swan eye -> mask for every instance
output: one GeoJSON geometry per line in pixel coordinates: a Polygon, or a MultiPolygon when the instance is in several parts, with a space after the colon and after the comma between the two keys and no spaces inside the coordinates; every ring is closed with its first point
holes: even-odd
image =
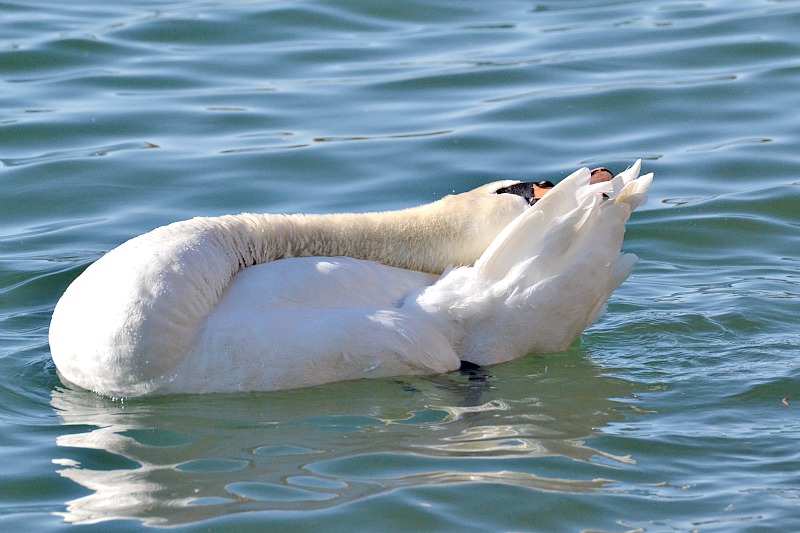
{"type": "Polygon", "coordinates": [[[494,192],[497,194],[514,194],[523,197],[531,206],[537,202],[546,191],[541,191],[541,189],[550,189],[554,187],[553,183],[547,180],[543,180],[539,182],[526,182],[518,183],[505,187],[503,187],[494,192]]]}

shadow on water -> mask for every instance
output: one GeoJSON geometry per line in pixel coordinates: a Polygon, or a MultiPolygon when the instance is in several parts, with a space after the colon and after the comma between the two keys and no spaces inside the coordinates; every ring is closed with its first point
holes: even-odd
{"type": "Polygon", "coordinates": [[[609,482],[604,478],[634,462],[631,458],[614,456],[585,444],[599,429],[623,418],[635,385],[603,374],[579,349],[565,354],[528,358],[485,369],[476,368],[441,376],[348,382],[307,389],[243,395],[184,396],[135,401],[112,401],[87,392],[56,387],[50,401],[66,430],[56,440],[62,455],[52,459],[60,475],[86,488],[88,494],[68,502],[63,518],[70,523],[91,523],[114,519],[136,519],[153,526],[183,524],[254,511],[314,512],[404,487],[449,487],[470,483],[496,483],[549,492],[582,492],[599,490],[609,482]],[[565,460],[574,476],[567,480],[553,473],[563,475],[565,460]]]}

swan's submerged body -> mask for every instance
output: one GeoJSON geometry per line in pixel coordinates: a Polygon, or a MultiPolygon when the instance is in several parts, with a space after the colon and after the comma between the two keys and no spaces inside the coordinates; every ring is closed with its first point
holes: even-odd
{"type": "Polygon", "coordinates": [[[68,381],[109,396],[125,397],[158,394],[271,390],[308,386],[346,379],[444,372],[457,369],[462,360],[478,364],[503,362],[534,352],[565,350],[598,315],[611,292],[631,273],[636,257],[620,253],[625,224],[632,210],[644,200],[652,175],[638,177],[639,162],[609,182],[593,184],[587,168],[573,173],[532,207],[528,198],[504,193],[514,182],[497,182],[423,206],[397,212],[331,215],[247,215],[194,219],[162,227],[125,243],[96,262],[73,282],[55,308],[50,332],[51,354],[62,376],[68,381]]]}

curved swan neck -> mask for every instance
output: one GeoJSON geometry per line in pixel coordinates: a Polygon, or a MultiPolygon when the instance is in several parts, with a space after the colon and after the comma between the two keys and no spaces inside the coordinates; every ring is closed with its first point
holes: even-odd
{"type": "Polygon", "coordinates": [[[245,214],[228,216],[218,219],[235,241],[241,267],[291,257],[314,256],[345,256],[374,261],[401,268],[434,273],[440,273],[451,265],[472,264],[488,245],[456,217],[444,217],[428,205],[396,211],[353,214],[302,215],[245,214]]]}

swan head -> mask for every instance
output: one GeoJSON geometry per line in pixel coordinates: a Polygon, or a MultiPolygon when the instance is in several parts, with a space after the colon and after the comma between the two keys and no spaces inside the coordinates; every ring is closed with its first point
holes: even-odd
{"type": "MultiPolygon", "coordinates": [[[[430,206],[443,207],[447,217],[457,220],[468,217],[470,220],[464,222],[462,236],[471,241],[475,246],[465,246],[474,251],[485,250],[494,238],[517,217],[527,211],[547,194],[556,187],[553,182],[546,180],[524,182],[517,180],[502,180],[486,184],[470,191],[445,197],[439,202],[435,202],[430,206]]],[[[603,166],[590,171],[592,183],[610,181],[614,175],[603,166]]],[[[456,260],[453,264],[472,264],[478,258],[471,258],[460,261],[456,260]]],[[[465,241],[461,240],[460,245],[464,247],[465,241]]]]}
{"type": "Polygon", "coordinates": [[[517,180],[501,180],[483,185],[467,192],[447,196],[431,205],[436,205],[442,201],[449,212],[459,204],[470,209],[473,214],[479,214],[483,212],[496,212],[501,219],[506,213],[514,213],[515,216],[527,210],[527,208],[533,205],[555,186],[552,182],[545,180],[534,182],[524,182],[517,180]]]}
{"type": "MultiPolygon", "coordinates": [[[[383,257],[379,262],[416,270],[438,273],[450,266],[473,265],[499,233],[516,218],[531,208],[553,185],[548,181],[524,182],[516,180],[501,180],[483,185],[463,193],[448,195],[435,202],[409,210],[419,227],[414,233],[417,237],[424,236],[416,250],[404,250],[401,256],[424,259],[423,264],[402,264],[383,257]]],[[[396,212],[385,214],[394,218],[396,212]]]]}

